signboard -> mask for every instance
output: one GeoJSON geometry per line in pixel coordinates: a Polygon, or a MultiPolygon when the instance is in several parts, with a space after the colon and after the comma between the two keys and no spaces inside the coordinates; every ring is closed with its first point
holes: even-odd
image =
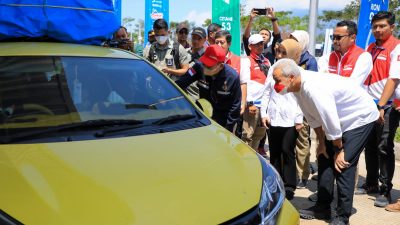
{"type": "Polygon", "coordinates": [[[230,49],[235,55],[240,55],[240,43],[241,39],[240,34],[240,0],[212,0],[212,22],[221,25],[223,30],[226,30],[230,32],[232,36],[232,41],[230,49]]]}
{"type": "Polygon", "coordinates": [[[361,0],[360,10],[358,24],[358,32],[356,42],[357,46],[358,46],[364,49],[367,49],[368,45],[373,42],[375,41],[371,29],[371,22],[372,18],[377,12],[382,11],[387,11],[388,9],[389,4],[389,0],[361,0]]]}
{"type": "Polygon", "coordinates": [[[146,0],[145,5],[145,27],[144,34],[145,42],[144,40],[145,45],[148,41],[147,36],[148,31],[153,29],[153,25],[154,21],[158,19],[162,19],[166,20],[167,24],[169,24],[169,0],[146,0]]]}

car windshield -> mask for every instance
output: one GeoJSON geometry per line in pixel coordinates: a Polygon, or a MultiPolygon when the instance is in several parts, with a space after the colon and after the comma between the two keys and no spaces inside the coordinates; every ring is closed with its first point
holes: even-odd
{"type": "Polygon", "coordinates": [[[143,60],[131,59],[76,57],[56,57],[0,57],[0,139],[14,135],[22,132],[40,130],[57,127],[65,127],[69,125],[83,123],[87,126],[87,121],[96,121],[95,126],[101,126],[101,121],[108,121],[104,124],[110,127],[110,121],[117,121],[117,126],[124,123],[120,121],[131,121],[127,124],[151,124],[155,126],[171,122],[176,123],[199,116],[194,108],[169,80],[143,60]]]}

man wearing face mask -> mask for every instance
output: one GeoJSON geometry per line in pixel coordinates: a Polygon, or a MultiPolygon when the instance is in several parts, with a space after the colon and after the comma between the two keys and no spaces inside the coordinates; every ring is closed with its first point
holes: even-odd
{"type": "Polygon", "coordinates": [[[189,68],[189,63],[191,59],[189,54],[182,45],[181,46],[178,42],[174,43],[169,39],[169,33],[168,26],[167,22],[163,19],[158,19],[153,23],[153,28],[155,35],[156,42],[152,44],[150,48],[148,53],[144,51],[144,57],[146,58],[163,72],[169,75],[172,80],[177,80],[179,76],[181,76],[185,74],[189,68]]]}
{"type": "Polygon", "coordinates": [[[335,217],[330,224],[348,224],[352,209],[355,180],[355,173],[360,155],[374,126],[375,122],[379,117],[379,113],[374,102],[362,88],[351,80],[343,77],[304,70],[300,69],[292,59],[282,59],[274,64],[273,77],[279,90],[293,93],[303,113],[310,125],[315,131],[318,141],[317,151],[319,183],[318,188],[318,199],[315,206],[298,211],[302,219],[329,219],[331,215],[330,205],[333,200],[335,178],[337,186],[338,200],[335,217]]]}
{"type": "Polygon", "coordinates": [[[233,133],[234,127],[238,120],[240,115],[241,96],[240,79],[238,73],[232,68],[224,63],[226,52],[223,48],[218,45],[210,45],[206,50],[202,57],[190,68],[186,74],[176,81],[176,84],[183,89],[185,89],[192,83],[196,81],[199,89],[199,97],[208,100],[211,104],[213,108],[213,113],[212,117],[216,122],[233,133]]]}
{"type": "MultiPolygon", "coordinates": [[[[246,58],[242,58],[242,62],[241,66],[243,70],[247,70],[250,72],[242,74],[244,75],[249,74],[251,78],[247,79],[247,98],[245,108],[243,115],[243,123],[242,140],[254,149],[258,150],[260,140],[263,138],[266,132],[266,127],[262,126],[261,115],[260,113],[261,101],[265,88],[265,83],[269,68],[271,64],[267,58],[262,54],[264,49],[264,40],[261,34],[252,34],[248,41],[251,55],[246,58]]],[[[258,153],[264,155],[263,151],[258,153]]]]}

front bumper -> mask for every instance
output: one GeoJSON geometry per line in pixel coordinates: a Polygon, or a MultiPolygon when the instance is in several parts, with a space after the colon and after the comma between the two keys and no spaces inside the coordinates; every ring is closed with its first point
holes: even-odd
{"type": "Polygon", "coordinates": [[[297,210],[294,207],[288,200],[285,200],[279,213],[276,225],[297,225],[300,223],[299,214],[297,210]]]}

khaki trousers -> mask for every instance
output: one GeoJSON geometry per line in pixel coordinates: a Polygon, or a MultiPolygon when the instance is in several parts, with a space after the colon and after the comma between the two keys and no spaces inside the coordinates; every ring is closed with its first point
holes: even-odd
{"type": "Polygon", "coordinates": [[[266,132],[266,127],[262,127],[261,117],[259,108],[257,108],[255,115],[250,114],[247,106],[246,109],[243,115],[242,137],[241,138],[243,141],[255,150],[257,150],[260,142],[261,140],[264,136],[266,132]]]}
{"type": "Polygon", "coordinates": [[[299,179],[308,179],[310,172],[309,170],[310,162],[310,130],[309,124],[307,122],[304,117],[303,122],[303,128],[299,131],[299,135],[296,141],[296,164],[297,174],[299,179]]]}

